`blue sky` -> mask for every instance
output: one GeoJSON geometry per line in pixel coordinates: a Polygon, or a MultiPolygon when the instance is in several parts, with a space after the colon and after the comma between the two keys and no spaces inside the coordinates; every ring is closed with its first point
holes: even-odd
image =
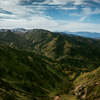
{"type": "Polygon", "coordinates": [[[52,31],[69,31],[73,32],[82,31],[96,32],[100,32],[100,0],[0,0],[0,29],[5,28],[11,29],[12,28],[21,28],[32,29],[36,28],[40,29],[44,29],[52,31]]]}

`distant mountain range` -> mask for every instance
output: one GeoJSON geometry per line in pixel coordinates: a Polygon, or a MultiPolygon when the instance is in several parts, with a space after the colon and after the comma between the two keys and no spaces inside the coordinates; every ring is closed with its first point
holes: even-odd
{"type": "Polygon", "coordinates": [[[100,39],[100,33],[92,32],[71,32],[66,31],[62,32],[58,32],[62,35],[74,36],[77,37],[77,36],[86,37],[93,38],[100,39]]]}
{"type": "Polygon", "coordinates": [[[10,30],[15,33],[18,34],[23,34],[27,32],[29,30],[27,30],[23,28],[15,28],[13,29],[0,29],[0,32],[8,32],[6,31],[10,30]]]}
{"type": "MultiPolygon", "coordinates": [[[[83,37],[87,37],[91,38],[100,39],[100,33],[92,32],[72,32],[66,31],[58,32],[59,31],[53,33],[58,33],[62,35],[66,35],[70,37],[75,37],[79,36],[83,37]]],[[[13,28],[15,29],[10,29],[12,31],[13,33],[20,34],[24,34],[29,31],[30,31],[31,33],[32,29],[28,30],[23,28],[13,28]]],[[[0,32],[7,32],[7,30],[9,30],[9,29],[4,29],[0,29],[0,32]]],[[[38,30],[42,30],[40,29],[35,29],[38,30]]]]}

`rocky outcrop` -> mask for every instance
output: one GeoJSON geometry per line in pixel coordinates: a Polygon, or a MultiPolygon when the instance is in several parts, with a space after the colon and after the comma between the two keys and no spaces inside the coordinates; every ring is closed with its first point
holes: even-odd
{"type": "Polygon", "coordinates": [[[81,84],[77,86],[76,86],[74,90],[74,94],[78,96],[82,99],[84,99],[87,95],[87,88],[83,87],[85,86],[85,84],[81,84]]]}
{"type": "Polygon", "coordinates": [[[74,88],[74,94],[78,96],[80,98],[86,100],[100,100],[98,97],[100,96],[100,92],[97,91],[99,90],[96,91],[97,88],[98,90],[100,87],[100,82],[95,80],[99,78],[94,78],[96,79],[92,79],[92,81],[85,83],[79,85],[74,88]],[[87,98],[89,99],[86,99],[87,98]]]}

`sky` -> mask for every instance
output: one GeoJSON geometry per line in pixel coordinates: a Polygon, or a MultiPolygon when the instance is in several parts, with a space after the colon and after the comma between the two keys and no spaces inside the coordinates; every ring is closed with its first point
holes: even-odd
{"type": "Polygon", "coordinates": [[[52,31],[66,31],[75,32],[82,31],[95,32],[99,32],[100,34],[100,0],[0,0],[0,29],[9,29],[16,28],[35,29],[44,29],[52,31]]]}

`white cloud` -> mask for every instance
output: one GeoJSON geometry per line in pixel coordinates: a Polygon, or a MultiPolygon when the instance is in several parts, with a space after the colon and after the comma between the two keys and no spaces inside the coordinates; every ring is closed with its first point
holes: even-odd
{"type": "Polygon", "coordinates": [[[62,8],[60,9],[67,10],[76,10],[78,8],[62,8]]]}
{"type": "MultiPolygon", "coordinates": [[[[97,8],[93,11],[90,7],[82,8],[83,11],[80,14],[75,13],[72,14],[75,16],[75,14],[82,17],[82,18],[79,19],[80,22],[73,21],[69,20],[53,20],[50,16],[46,16],[44,10],[46,10],[50,7],[44,6],[43,5],[43,4],[47,4],[51,6],[55,6],[56,4],[57,9],[70,10],[77,10],[77,5],[85,4],[84,0],[51,0],[46,0],[45,2],[41,3],[38,4],[38,6],[36,6],[37,3],[36,2],[31,5],[24,6],[18,5],[20,1],[21,0],[0,0],[0,8],[1,8],[6,11],[13,13],[13,15],[9,14],[0,14],[0,18],[1,17],[5,18],[2,20],[0,20],[0,28],[18,28],[16,27],[23,28],[21,27],[26,28],[32,29],[35,28],[41,28],[46,29],[52,31],[56,30],[61,31],[73,31],[71,32],[80,31],[85,31],[100,32],[100,24],[82,23],[88,15],[89,16],[93,14],[97,14],[100,13],[100,9],[98,8],[97,8]],[[70,7],[64,7],[63,5],[67,4],[67,3],[71,2],[76,6],[70,7]],[[10,18],[12,19],[7,19],[10,18]],[[14,19],[17,18],[19,19],[14,19]]],[[[30,0],[27,1],[30,2],[30,0]]],[[[95,0],[98,1],[100,0],[95,0]]]]}
{"type": "Polygon", "coordinates": [[[87,7],[89,8],[83,8],[83,10],[81,14],[82,16],[82,14],[85,15],[91,15],[96,14],[100,14],[100,9],[98,8],[94,9],[96,10],[92,10],[92,8],[87,7]]]}
{"type": "Polygon", "coordinates": [[[63,3],[63,5],[67,3],[69,1],[65,0],[52,0],[52,2],[50,2],[50,5],[62,5],[63,3]]]}
{"type": "Polygon", "coordinates": [[[99,32],[100,34],[100,24],[96,24],[86,23],[71,21],[66,21],[66,24],[65,25],[61,25],[60,27],[60,24],[58,30],[63,31],[68,31],[73,32],[84,31],[95,32],[99,32]]]}
{"type": "Polygon", "coordinates": [[[100,0],[93,0],[94,2],[99,3],[100,3],[100,0]]]}
{"type": "Polygon", "coordinates": [[[17,16],[20,18],[28,17],[29,15],[29,17],[32,16],[32,13],[38,13],[38,14],[43,12],[38,10],[41,10],[37,8],[37,10],[32,8],[28,8],[27,6],[23,6],[19,5],[20,0],[7,0],[3,1],[5,0],[0,0],[0,8],[1,8],[6,11],[8,11],[17,16]]]}
{"type": "Polygon", "coordinates": [[[81,22],[85,20],[86,16],[85,16],[80,19],[79,20],[80,22],[81,20],[81,22]]]}
{"type": "Polygon", "coordinates": [[[4,18],[2,19],[9,18],[17,18],[15,15],[7,14],[0,13],[0,17],[4,18]]]}
{"type": "Polygon", "coordinates": [[[92,9],[88,7],[86,8],[82,8],[83,12],[82,10],[81,14],[86,15],[91,15],[92,13],[92,9]]]}
{"type": "Polygon", "coordinates": [[[37,2],[32,3],[35,4],[42,4],[55,5],[66,5],[66,4],[71,2],[72,3],[75,5],[87,4],[84,2],[86,0],[47,0],[44,2],[39,3],[37,2]]]}
{"type": "Polygon", "coordinates": [[[58,25],[58,23],[56,21],[52,20],[49,19],[44,17],[40,17],[37,15],[34,16],[33,17],[32,15],[31,20],[21,19],[5,19],[2,21],[0,21],[0,27],[4,28],[1,26],[3,25],[5,27],[14,28],[18,27],[23,28],[21,27],[28,28],[45,28],[49,29],[53,28],[53,27],[58,25]]]}
{"type": "Polygon", "coordinates": [[[100,9],[96,8],[94,12],[93,10],[93,14],[100,14],[100,9]]]}
{"type": "Polygon", "coordinates": [[[57,9],[68,10],[77,10],[77,7],[67,7],[57,6],[59,7],[55,9],[57,9]]]}
{"type": "Polygon", "coordinates": [[[73,32],[82,31],[99,32],[100,32],[100,24],[95,24],[87,23],[77,22],[69,20],[61,21],[63,20],[54,20],[43,17],[35,16],[34,17],[33,15],[32,20],[20,19],[6,19],[2,21],[1,19],[0,22],[0,28],[17,28],[15,27],[20,28],[32,29],[36,28],[40,29],[44,29],[52,31],[69,31],[73,32]]]}
{"type": "Polygon", "coordinates": [[[100,14],[100,9],[99,8],[95,8],[95,10],[92,10],[92,8],[86,7],[87,8],[82,8],[82,11],[79,13],[75,12],[77,13],[72,13],[68,15],[72,16],[74,15],[75,16],[87,16],[87,17],[92,15],[95,14],[100,14]]]}
{"type": "Polygon", "coordinates": [[[2,9],[10,12],[14,14],[18,14],[16,15],[21,14],[22,15],[25,11],[25,7],[22,7],[18,5],[15,5],[19,2],[14,2],[15,0],[10,1],[12,0],[5,1],[1,0],[0,3],[0,8],[2,8],[2,9]]]}
{"type": "Polygon", "coordinates": [[[41,4],[55,5],[64,5],[71,2],[72,3],[75,5],[79,5],[84,4],[86,3],[84,1],[86,0],[51,0],[53,1],[49,0],[47,0],[41,4]]]}
{"type": "MultiPolygon", "coordinates": [[[[44,17],[45,11],[45,10],[50,9],[51,5],[49,8],[49,6],[45,6],[42,4],[55,5],[64,5],[68,3],[68,2],[72,2],[76,4],[80,4],[84,1],[82,0],[78,1],[80,0],[51,0],[53,1],[49,0],[44,1],[46,2],[41,3],[37,3],[39,5],[35,5],[36,3],[35,1],[33,4],[34,5],[29,5],[23,6],[19,5],[19,4],[21,0],[7,0],[3,1],[5,0],[0,0],[0,8],[2,8],[2,9],[10,12],[17,16],[17,17],[22,18],[30,17],[34,14],[32,13],[37,14],[40,16],[41,15],[42,16],[43,15],[44,17]]],[[[60,6],[62,7],[57,7],[57,9],[68,10],[77,10],[77,7],[66,7],[60,6]]],[[[26,1],[30,2],[30,0],[24,0],[22,1],[26,1]]]]}
{"type": "Polygon", "coordinates": [[[7,5],[15,5],[19,3],[21,1],[19,0],[0,0],[0,4],[2,5],[2,4],[6,6],[7,5]]]}

